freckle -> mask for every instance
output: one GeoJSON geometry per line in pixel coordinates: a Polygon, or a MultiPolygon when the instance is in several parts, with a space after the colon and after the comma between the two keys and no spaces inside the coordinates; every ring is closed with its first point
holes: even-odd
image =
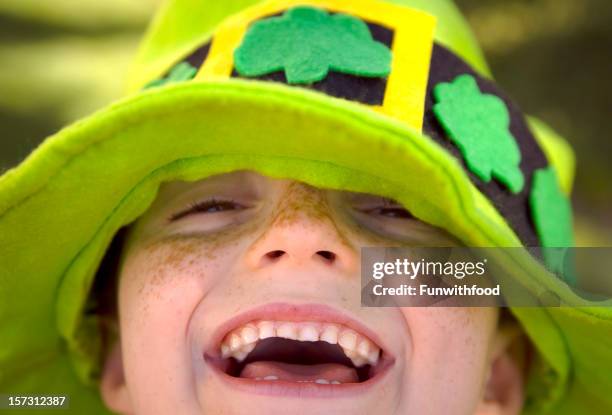
{"type": "Polygon", "coordinates": [[[143,282],[138,289],[137,293],[139,294],[137,295],[141,295],[144,290],[146,284],[143,282]]]}
{"type": "Polygon", "coordinates": [[[335,231],[335,235],[341,244],[349,249],[353,249],[352,245],[346,237],[344,233],[339,227],[333,217],[327,200],[324,195],[324,190],[318,189],[305,183],[297,182],[292,182],[288,186],[283,195],[280,202],[271,215],[271,222],[279,226],[290,226],[300,219],[305,215],[316,221],[330,223],[333,227],[335,231]]]}
{"type": "MultiPolygon", "coordinates": [[[[241,242],[241,238],[245,235],[254,233],[262,224],[254,222],[250,222],[224,231],[207,234],[181,234],[150,242],[143,247],[142,254],[148,260],[147,267],[143,272],[142,284],[137,291],[141,296],[147,286],[164,284],[169,276],[173,276],[184,274],[200,262],[198,268],[205,267],[218,258],[221,249],[230,246],[236,246],[241,242]],[[208,261],[200,261],[203,256],[208,261]]],[[[204,273],[201,273],[203,279],[204,273]]]]}

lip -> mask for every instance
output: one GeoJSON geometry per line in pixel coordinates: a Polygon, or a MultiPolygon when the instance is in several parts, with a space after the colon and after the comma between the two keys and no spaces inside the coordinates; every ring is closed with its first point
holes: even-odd
{"type": "Polygon", "coordinates": [[[214,361],[218,359],[209,358],[205,356],[205,360],[222,381],[229,386],[238,390],[259,395],[278,396],[306,398],[336,398],[358,396],[370,390],[385,379],[393,363],[394,362],[380,363],[385,366],[372,378],[362,383],[350,383],[338,385],[330,385],[311,383],[304,383],[288,382],[279,380],[273,381],[258,381],[249,379],[237,378],[228,375],[224,372],[219,364],[214,361]]]}
{"type": "Polygon", "coordinates": [[[205,361],[225,384],[242,391],[262,395],[330,398],[357,395],[365,392],[383,381],[395,361],[385,345],[374,331],[348,314],[330,306],[321,304],[306,304],[270,303],[251,309],[232,318],[223,323],[215,330],[203,355],[205,361]],[[278,320],[295,322],[310,321],[317,321],[341,324],[367,337],[382,349],[381,359],[377,365],[376,374],[364,382],[333,385],[289,382],[280,380],[272,381],[259,381],[231,376],[225,373],[225,365],[220,353],[220,344],[223,338],[233,329],[254,320],[278,320]]]}

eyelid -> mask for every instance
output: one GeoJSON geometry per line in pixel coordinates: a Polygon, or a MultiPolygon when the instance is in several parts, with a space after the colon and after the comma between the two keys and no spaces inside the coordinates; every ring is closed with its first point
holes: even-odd
{"type": "Polygon", "coordinates": [[[378,205],[372,205],[365,207],[357,208],[358,211],[362,213],[369,214],[375,213],[376,211],[387,210],[391,210],[396,209],[405,211],[407,215],[401,219],[414,219],[415,217],[408,209],[401,204],[397,202],[390,199],[385,198],[380,201],[378,205]]]}
{"type": "MultiPolygon", "coordinates": [[[[241,210],[249,207],[234,200],[230,198],[211,197],[207,199],[195,201],[190,203],[188,207],[178,212],[171,215],[168,219],[169,222],[177,221],[181,219],[194,213],[207,213],[201,210],[207,205],[220,204],[234,204],[240,207],[236,210],[241,210]]],[[[215,211],[210,213],[216,213],[215,211]]]]}
{"type": "Polygon", "coordinates": [[[365,209],[373,207],[379,207],[383,206],[386,207],[390,207],[394,206],[403,207],[400,203],[390,198],[385,197],[381,196],[369,195],[358,197],[358,198],[349,202],[354,206],[356,206],[361,209],[365,209]]]}
{"type": "Polygon", "coordinates": [[[404,211],[412,217],[414,217],[411,212],[404,207],[400,205],[396,205],[398,206],[381,206],[368,208],[361,210],[362,212],[367,213],[371,213],[375,211],[388,210],[400,210],[404,211]]]}

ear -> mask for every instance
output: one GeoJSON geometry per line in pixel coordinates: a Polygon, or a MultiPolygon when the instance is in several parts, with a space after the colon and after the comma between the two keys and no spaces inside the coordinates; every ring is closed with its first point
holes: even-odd
{"type": "Polygon", "coordinates": [[[132,414],[132,408],[125,378],[120,341],[118,339],[111,348],[104,365],[100,383],[100,390],[102,398],[107,407],[114,412],[121,414],[132,414]]]}
{"type": "Polygon", "coordinates": [[[523,407],[524,397],[525,359],[526,348],[525,339],[516,325],[509,327],[502,327],[498,329],[493,344],[489,367],[488,377],[484,386],[483,395],[475,414],[480,415],[517,415],[521,413],[523,407]]]}

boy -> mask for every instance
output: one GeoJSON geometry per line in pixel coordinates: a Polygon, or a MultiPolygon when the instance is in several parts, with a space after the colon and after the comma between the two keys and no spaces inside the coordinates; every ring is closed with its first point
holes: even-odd
{"type": "MultiPolygon", "coordinates": [[[[207,2],[180,0],[169,2],[153,25],[133,70],[132,89],[144,91],[58,133],[0,181],[0,261],[3,280],[2,332],[8,347],[2,355],[2,390],[12,394],[41,393],[69,396],[73,413],[361,413],[547,413],[609,413],[611,405],[607,372],[611,330],[608,309],[512,309],[533,345],[533,358],[517,349],[512,327],[496,309],[438,308],[394,309],[358,307],[360,246],[571,246],[571,214],[566,195],[571,183],[571,154],[564,143],[538,122],[526,119],[490,80],[481,55],[453,6],[447,1],[257,1],[207,2]],[[99,271],[101,283],[117,278],[117,334],[102,348],[101,315],[91,307],[101,300],[92,289],[95,274],[119,229],[129,225],[116,274],[99,271]]],[[[573,295],[567,283],[523,263],[509,261],[530,287],[553,287],[562,300],[573,295]]]]}
{"type": "Polygon", "coordinates": [[[317,189],[296,181],[272,179],[250,172],[234,172],[193,183],[173,183],[164,185],[150,210],[131,227],[124,243],[119,286],[119,341],[112,346],[102,375],[101,390],[105,403],[118,413],[286,413],[290,403],[292,413],[458,413],[518,413],[522,400],[522,369],[509,352],[510,335],[498,327],[498,309],[480,308],[396,309],[359,308],[359,246],[451,246],[457,243],[448,233],[414,219],[404,208],[381,197],[317,189]],[[453,392],[454,400],[444,398],[453,392]]]}

